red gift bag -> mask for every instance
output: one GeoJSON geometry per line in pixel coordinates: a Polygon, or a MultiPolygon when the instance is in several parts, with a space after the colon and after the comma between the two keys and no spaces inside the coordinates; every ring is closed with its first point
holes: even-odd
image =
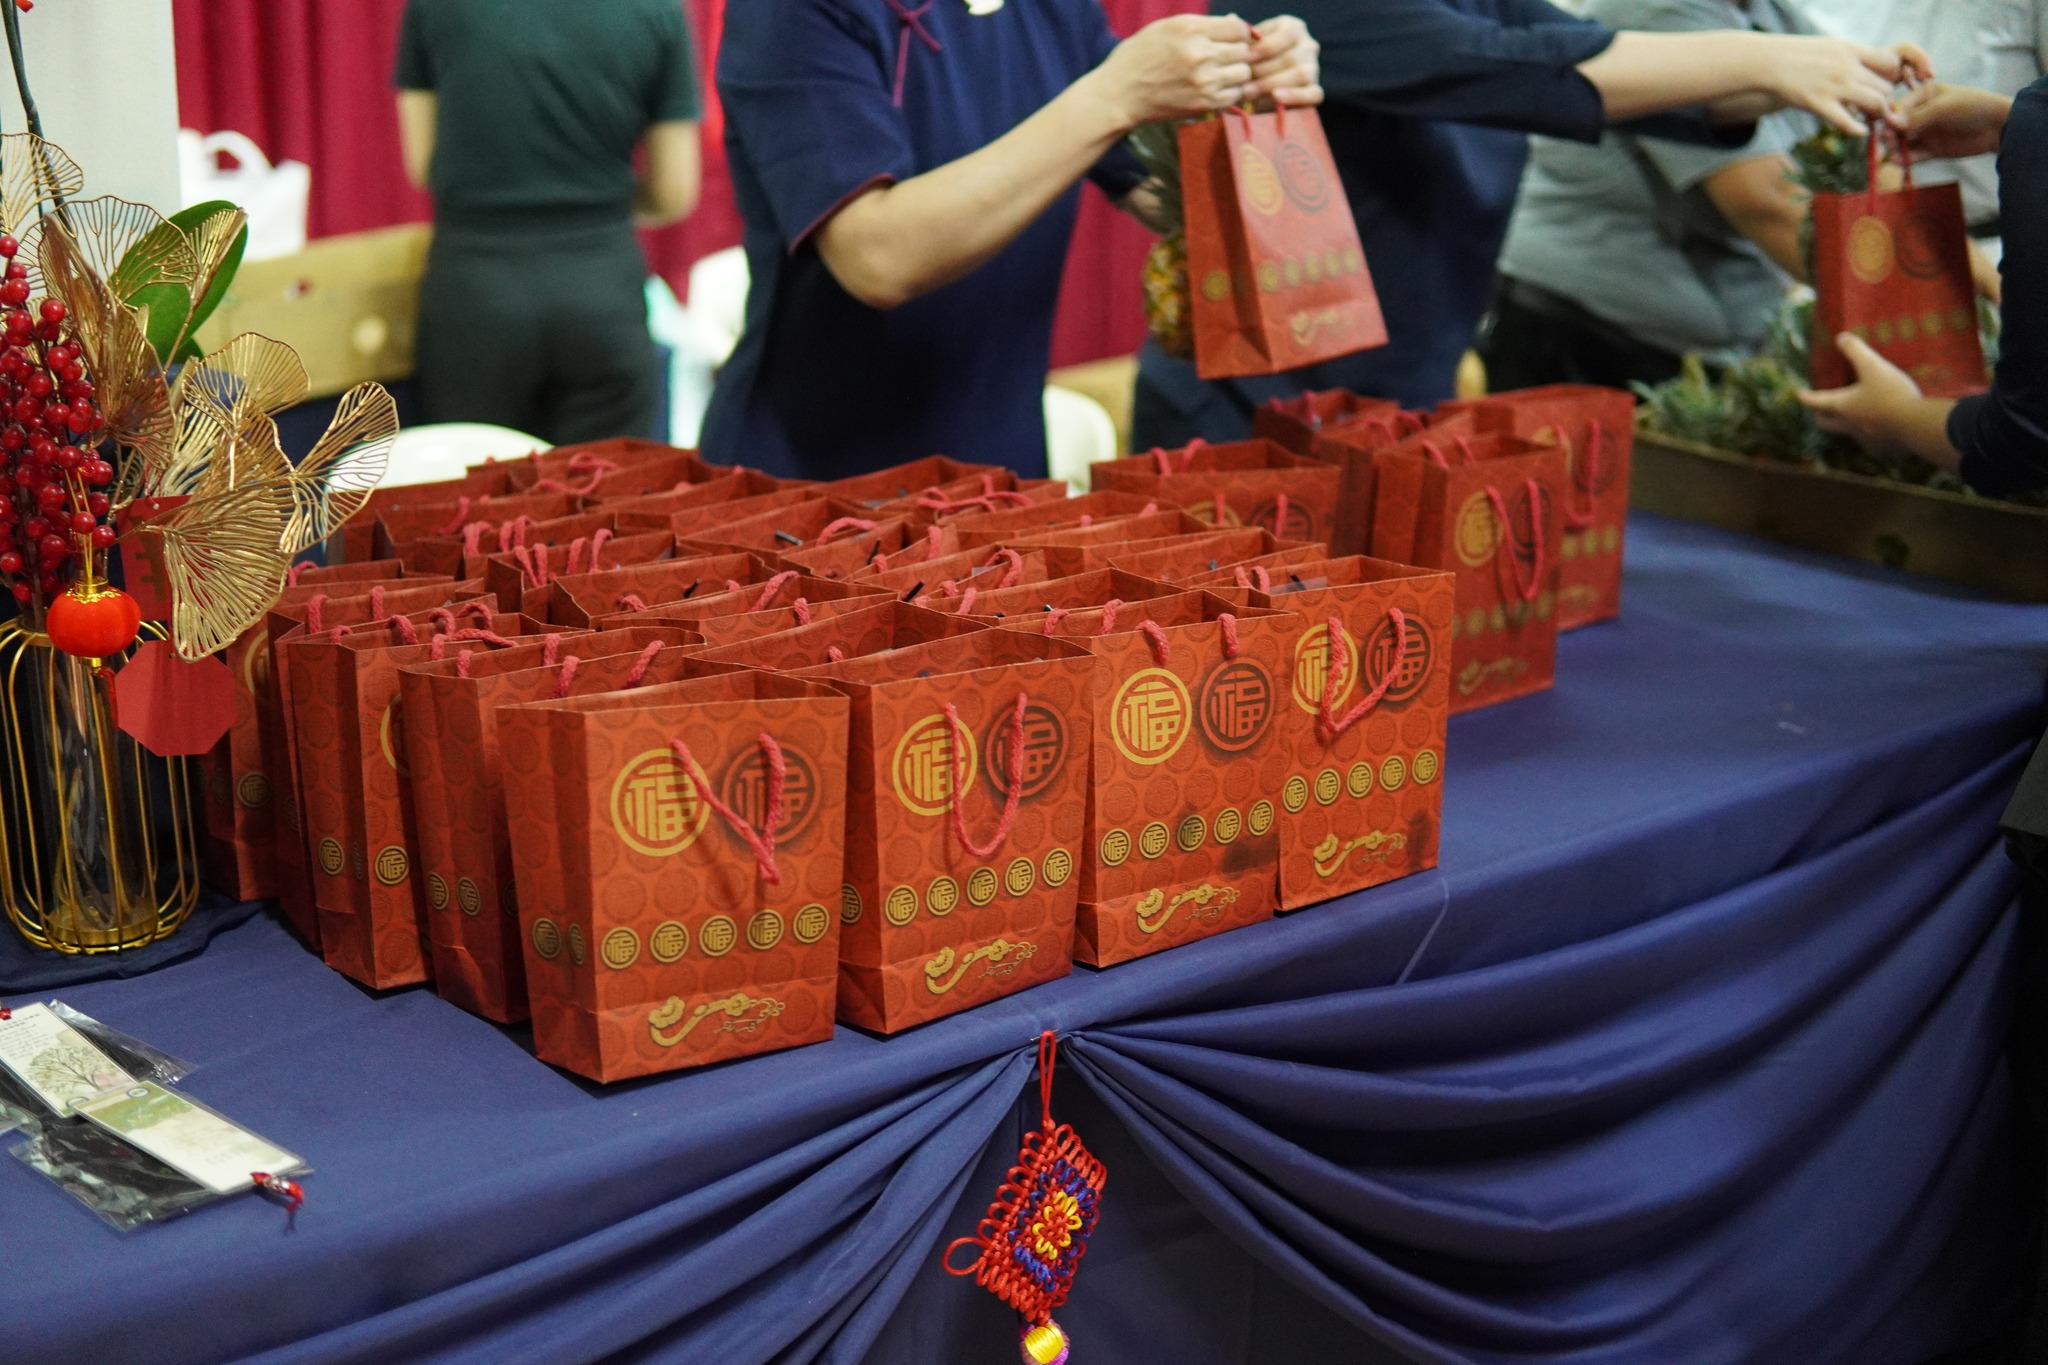
{"type": "Polygon", "coordinates": [[[1635,397],[1627,392],[1601,387],[1561,384],[1500,393],[1474,403],[1467,409],[1481,428],[1563,448],[1569,482],[1562,517],[1559,630],[1566,631],[1616,617],[1619,612],[1634,430],[1635,397]]]}
{"type": "Polygon", "coordinates": [[[1886,193],[1878,188],[1879,140],[1868,139],[1869,189],[1861,193],[1813,195],[1812,204],[1815,304],[1810,342],[1812,387],[1824,390],[1853,384],[1855,374],[1833,340],[1842,331],[1852,332],[1911,375],[1929,396],[1957,397],[1983,389],[1987,383],[1960,191],[1954,183],[1920,187],[1913,183],[1910,160],[1901,150],[1906,179],[1903,189],[1886,193]]]}
{"type": "Polygon", "coordinates": [[[671,517],[677,512],[730,503],[744,498],[768,496],[779,492],[805,497],[801,489],[789,487],[784,482],[754,470],[737,469],[714,476],[710,479],[665,491],[602,501],[601,506],[616,515],[622,533],[628,530],[669,530],[671,517]]]}
{"type": "Polygon", "coordinates": [[[1323,462],[1291,453],[1274,441],[1258,440],[1212,445],[1200,442],[1180,450],[1158,450],[1145,455],[1097,462],[1089,468],[1092,488],[1130,492],[1158,498],[1165,507],[1181,509],[1211,526],[1257,526],[1284,540],[1329,543],[1338,511],[1340,471],[1323,462]]]}
{"type": "Polygon", "coordinates": [[[1404,415],[1398,403],[1391,400],[1363,396],[1342,389],[1308,392],[1292,397],[1274,398],[1253,412],[1253,436],[1278,442],[1296,454],[1311,454],[1316,437],[1324,431],[1369,419],[1393,425],[1404,415]]]}
{"type": "Polygon", "coordinates": [[[1178,133],[1197,371],[1204,380],[1279,373],[1386,343],[1387,333],[1345,192],[1315,111],[1282,109],[1269,114],[1230,113],[1181,125],[1178,133]]]}

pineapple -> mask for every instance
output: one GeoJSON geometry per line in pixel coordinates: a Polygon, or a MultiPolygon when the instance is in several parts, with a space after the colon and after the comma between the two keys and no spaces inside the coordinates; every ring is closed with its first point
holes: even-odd
{"type": "Polygon", "coordinates": [[[1186,255],[1176,125],[1156,122],[1139,128],[1129,136],[1130,147],[1148,172],[1148,181],[1133,193],[1148,193],[1155,201],[1145,219],[1163,234],[1147,254],[1142,278],[1148,328],[1165,353],[1185,360],[1193,357],[1192,307],[1186,255]]]}

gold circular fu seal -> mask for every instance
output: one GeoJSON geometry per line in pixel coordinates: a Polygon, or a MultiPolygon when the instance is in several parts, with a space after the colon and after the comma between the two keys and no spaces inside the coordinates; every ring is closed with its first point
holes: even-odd
{"type": "Polygon", "coordinates": [[[814,902],[804,906],[797,912],[792,924],[792,930],[798,942],[808,945],[818,942],[829,929],[831,921],[830,913],[823,904],[814,902]]]}
{"type": "Polygon", "coordinates": [[[1399,755],[1390,755],[1381,763],[1379,776],[1382,787],[1390,793],[1397,791],[1406,783],[1408,773],[1406,761],[1399,755]]]}
{"type": "Polygon", "coordinates": [[[324,874],[331,876],[340,876],[345,866],[345,854],[339,841],[331,837],[321,839],[317,849],[319,867],[324,874]]]}
{"type": "Polygon", "coordinates": [[[1440,759],[1433,750],[1423,749],[1417,753],[1413,761],[1410,774],[1415,782],[1420,785],[1426,785],[1435,780],[1440,770],[1440,759]]]}
{"type": "Polygon", "coordinates": [[[1004,874],[1004,887],[1011,895],[1020,897],[1028,893],[1033,887],[1036,877],[1036,870],[1030,858],[1021,856],[1011,861],[1004,874]]]}
{"type": "Polygon", "coordinates": [[[430,907],[437,911],[446,909],[450,900],[449,888],[444,878],[438,873],[429,873],[426,879],[426,886],[430,907]]]}
{"type": "Polygon", "coordinates": [[[567,931],[567,941],[572,962],[578,966],[583,965],[586,959],[585,938],[581,924],[571,924],[567,931]]]}
{"type": "Polygon", "coordinates": [[[1214,825],[1214,837],[1219,844],[1229,844],[1237,839],[1242,830],[1243,816],[1235,807],[1227,807],[1218,813],[1214,825]]]}
{"type": "Polygon", "coordinates": [[[464,914],[474,916],[480,912],[480,891],[475,882],[466,876],[458,879],[456,887],[456,902],[464,914]]]}
{"type": "Polygon", "coordinates": [[[1112,828],[1105,833],[1101,842],[1100,855],[1103,865],[1114,867],[1122,865],[1129,857],[1131,850],[1131,838],[1126,830],[1119,828],[1112,828]]]}
{"type": "Polygon", "coordinates": [[[641,753],[623,766],[614,781],[609,805],[615,833],[630,847],[641,854],[663,857],[678,853],[695,841],[708,820],[709,808],[696,790],[695,784],[672,749],[654,749],[641,753]]]}
{"type": "Polygon", "coordinates": [[[600,944],[600,958],[607,967],[616,970],[622,970],[631,966],[638,958],[641,947],[640,940],[632,929],[624,927],[617,927],[607,933],[600,944]]]}
{"type": "Polygon", "coordinates": [[[749,946],[758,951],[767,951],[779,944],[784,932],[784,919],[777,911],[764,908],[750,919],[747,926],[746,935],[749,946]]]}
{"type": "Polygon", "coordinates": [[[863,909],[863,902],[858,890],[851,884],[843,884],[841,890],[840,918],[843,924],[854,924],[860,920],[863,909]]]}
{"type": "MultiPolygon", "coordinates": [[[[998,877],[993,868],[982,866],[974,869],[967,880],[966,894],[970,904],[976,907],[987,906],[995,897],[999,887],[998,877]]],[[[1128,852],[1127,838],[1123,851],[1128,852]]],[[[1108,836],[1105,836],[1105,847],[1108,843],[1108,836]]],[[[1122,833],[1113,830],[1112,834],[1122,833]]]]}
{"type": "Polygon", "coordinates": [[[1847,253],[1849,267],[1858,280],[1868,285],[1880,285],[1893,274],[1896,258],[1892,232],[1883,221],[1873,216],[1864,216],[1856,221],[1849,233],[1847,253]]]}
{"type": "Polygon", "coordinates": [[[1176,842],[1182,851],[1191,852],[1201,847],[1207,836],[1207,823],[1199,814],[1186,816],[1179,824],[1176,831],[1176,842]]]}
{"type": "Polygon", "coordinates": [[[915,917],[918,903],[915,890],[907,885],[898,885],[890,890],[885,898],[884,915],[889,924],[899,927],[909,924],[915,917]]]}
{"type": "Polygon", "coordinates": [[[1342,778],[1334,768],[1326,768],[1317,774],[1314,784],[1314,794],[1318,803],[1326,806],[1334,803],[1342,790],[1342,778]]]}
{"type": "Polygon", "coordinates": [[[933,879],[926,892],[926,905],[933,915],[941,917],[950,914],[959,902],[960,890],[958,883],[950,876],[942,875],[933,879]]]}
{"type": "Polygon", "coordinates": [[[1135,671],[1116,691],[1110,709],[1111,738],[1119,751],[1128,761],[1151,766],[1163,762],[1178,752],[1190,729],[1192,707],[1186,686],[1177,675],[1163,668],[1151,667],[1135,671]]]}
{"type": "Polygon", "coordinates": [[[1202,282],[1202,292],[1209,301],[1219,303],[1228,299],[1231,293],[1231,284],[1228,272],[1220,269],[1214,269],[1205,273],[1202,282]]]}
{"type": "Polygon", "coordinates": [[[245,774],[236,784],[235,795],[240,804],[246,808],[258,809],[269,804],[271,793],[270,784],[266,774],[259,772],[245,774]]]}
{"type": "Polygon", "coordinates": [[[1306,807],[1309,795],[1309,786],[1307,778],[1300,774],[1294,774],[1287,779],[1283,786],[1282,800],[1289,813],[1298,813],[1306,807]]]}
{"type": "Polygon", "coordinates": [[[405,849],[398,845],[389,845],[377,852],[373,867],[375,877],[380,884],[389,887],[396,886],[405,880],[409,872],[409,858],[405,849]]]}
{"type": "Polygon", "coordinates": [[[1248,828],[1254,837],[1263,836],[1271,829],[1275,818],[1275,811],[1271,800],[1261,799],[1252,806],[1248,820],[1248,828]]]}
{"type": "Polygon", "coordinates": [[[1277,214],[1283,205],[1283,191],[1277,172],[1269,159],[1255,147],[1247,144],[1240,146],[1236,159],[1238,188],[1244,201],[1257,212],[1265,216],[1277,214]]]}
{"type": "Polygon", "coordinates": [[[1373,785],[1373,773],[1372,764],[1362,761],[1353,764],[1346,773],[1346,788],[1353,797],[1363,798],[1371,793],[1373,785]]]}
{"type": "Polygon", "coordinates": [[[1170,835],[1165,823],[1156,821],[1146,825],[1140,833],[1139,842],[1140,852],[1148,859],[1156,859],[1166,852],[1170,842],[1170,835]]]}
{"type": "Polygon", "coordinates": [[[721,957],[729,953],[739,940],[738,928],[733,919],[724,915],[714,915],[705,922],[698,932],[699,945],[708,956],[721,957]]]}
{"type": "Polygon", "coordinates": [[[978,757],[973,734],[965,724],[957,728],[962,751],[955,753],[955,729],[943,713],[930,713],[907,728],[898,740],[891,761],[891,781],[899,801],[913,813],[925,816],[943,815],[951,808],[956,784],[971,789],[978,757]]]}
{"type": "Polygon", "coordinates": [[[1072,854],[1064,848],[1055,847],[1046,854],[1041,862],[1040,875],[1046,885],[1056,888],[1064,885],[1071,875],[1074,866],[1072,854]]]}
{"type": "Polygon", "coordinates": [[[1482,490],[1471,495],[1458,510],[1454,527],[1454,545],[1460,560],[1469,567],[1481,567],[1492,561],[1499,547],[1500,528],[1488,495],[1482,490]]]}
{"type": "Polygon", "coordinates": [[[648,946],[651,954],[658,963],[667,964],[677,961],[688,952],[689,936],[686,926],[677,921],[669,920],[659,923],[649,936],[648,946]]]}
{"type": "Polygon", "coordinates": [[[531,942],[537,954],[545,960],[552,961],[558,956],[561,946],[561,936],[558,926],[548,917],[539,917],[534,921],[531,932],[531,942]]]}

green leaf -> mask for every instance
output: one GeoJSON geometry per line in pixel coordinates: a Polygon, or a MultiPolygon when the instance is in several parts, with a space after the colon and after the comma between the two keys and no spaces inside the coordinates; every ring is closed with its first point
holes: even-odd
{"type": "MultiPolygon", "coordinates": [[[[192,305],[190,320],[186,328],[188,337],[198,332],[222,301],[241,263],[248,239],[247,226],[243,223],[196,302],[192,305]]],[[[203,223],[225,212],[240,212],[239,207],[227,201],[217,200],[191,206],[172,216],[170,222],[189,235],[196,234],[203,223]]]]}
{"type": "Polygon", "coordinates": [[[183,330],[191,307],[190,292],[183,284],[162,283],[138,289],[128,301],[133,305],[147,310],[146,335],[161,363],[171,364],[169,353],[183,330]]]}

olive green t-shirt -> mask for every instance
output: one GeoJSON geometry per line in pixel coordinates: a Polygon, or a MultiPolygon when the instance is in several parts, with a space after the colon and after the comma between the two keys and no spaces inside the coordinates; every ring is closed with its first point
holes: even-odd
{"type": "Polygon", "coordinates": [[[437,96],[437,134],[430,182],[440,217],[476,218],[525,209],[630,213],[634,192],[633,151],[651,123],[698,118],[699,104],[693,49],[680,0],[408,0],[400,40],[394,83],[401,89],[433,91],[437,96]]]}

